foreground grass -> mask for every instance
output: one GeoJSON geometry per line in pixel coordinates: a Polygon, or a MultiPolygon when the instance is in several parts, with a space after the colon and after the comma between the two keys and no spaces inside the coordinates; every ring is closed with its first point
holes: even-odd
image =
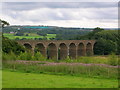
{"type": "Polygon", "coordinates": [[[118,86],[118,81],[116,79],[112,79],[98,78],[90,78],[83,76],[79,77],[75,76],[64,75],[64,76],[55,75],[41,74],[27,73],[17,72],[13,72],[5,70],[3,70],[3,83],[2,81],[3,88],[117,88],[118,86]]]}

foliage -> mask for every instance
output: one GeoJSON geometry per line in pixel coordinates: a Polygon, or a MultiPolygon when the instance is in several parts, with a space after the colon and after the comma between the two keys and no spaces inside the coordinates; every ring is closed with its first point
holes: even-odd
{"type": "Polygon", "coordinates": [[[0,23],[3,29],[5,26],[11,25],[8,23],[8,22],[0,19],[0,23]]]}
{"type": "Polygon", "coordinates": [[[68,55],[67,57],[64,61],[68,62],[68,63],[73,61],[73,59],[72,61],[68,55]]]}
{"type": "Polygon", "coordinates": [[[17,56],[12,52],[11,52],[8,54],[3,52],[2,55],[2,60],[7,61],[8,60],[12,60],[10,61],[14,60],[17,60],[17,56]]]}
{"type": "Polygon", "coordinates": [[[26,50],[23,48],[24,47],[20,45],[16,42],[12,40],[7,39],[9,38],[3,37],[2,38],[2,51],[5,53],[9,53],[14,52],[12,53],[19,54],[20,52],[24,52],[26,50]]]}
{"type": "Polygon", "coordinates": [[[119,40],[119,36],[120,37],[117,30],[105,30],[100,28],[96,28],[92,31],[94,32],[91,32],[85,35],[81,36],[77,36],[76,39],[79,40],[96,40],[96,43],[94,47],[94,53],[97,55],[107,55],[113,52],[114,53],[119,55],[120,53],[120,49],[118,45],[120,44],[118,44],[119,40]]]}
{"type": "Polygon", "coordinates": [[[41,36],[46,36],[48,34],[44,33],[38,32],[36,33],[41,36]]]}
{"type": "Polygon", "coordinates": [[[94,29],[93,30],[93,31],[86,34],[87,35],[81,35],[83,36],[79,35],[74,38],[76,39],[79,40],[91,40],[95,39],[94,36],[95,34],[100,32],[105,30],[103,29],[98,27],[94,29]]]}
{"type": "Polygon", "coordinates": [[[118,56],[117,56],[113,53],[110,55],[109,56],[108,60],[109,58],[108,63],[109,64],[115,66],[119,64],[118,61],[119,60],[118,56]]]}
{"type": "Polygon", "coordinates": [[[18,55],[16,55],[16,54],[12,52],[8,53],[8,54],[3,52],[2,59],[3,57],[3,61],[6,60],[28,60],[29,62],[29,60],[33,61],[31,60],[35,61],[33,60],[38,61],[46,61],[46,58],[39,52],[38,52],[33,55],[31,54],[33,53],[27,52],[22,52],[18,55]]]}
{"type": "Polygon", "coordinates": [[[23,32],[19,30],[15,35],[16,36],[23,36],[25,34],[23,32]]]}
{"type": "Polygon", "coordinates": [[[32,60],[32,54],[29,52],[23,52],[25,53],[20,53],[20,55],[18,55],[17,60],[32,60]]]}
{"type": "MultiPolygon", "coordinates": [[[[35,60],[40,61],[46,61],[46,58],[39,52],[38,52],[34,54],[33,59],[33,60],[37,61],[35,60]]],[[[25,58],[25,60],[26,60],[26,59],[25,58]]]]}
{"type": "Polygon", "coordinates": [[[94,53],[98,55],[107,55],[112,53],[112,52],[116,53],[117,51],[117,44],[111,40],[101,39],[100,39],[97,41],[96,42],[94,49],[94,53]]]}

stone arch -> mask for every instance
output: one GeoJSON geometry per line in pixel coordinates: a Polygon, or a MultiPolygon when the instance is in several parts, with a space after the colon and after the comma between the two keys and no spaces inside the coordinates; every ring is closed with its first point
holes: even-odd
{"type": "Polygon", "coordinates": [[[39,43],[35,45],[35,51],[38,52],[36,51],[40,52],[43,56],[46,56],[46,51],[45,47],[43,43],[39,43]]]}
{"type": "Polygon", "coordinates": [[[75,43],[71,43],[69,46],[69,57],[73,59],[77,58],[76,57],[76,47],[75,43]]]}
{"type": "Polygon", "coordinates": [[[51,43],[48,45],[47,52],[48,59],[57,59],[57,55],[58,51],[57,53],[57,48],[55,44],[53,43],[51,43]]]}
{"type": "Polygon", "coordinates": [[[86,48],[86,54],[87,56],[91,56],[93,52],[92,49],[92,45],[89,41],[89,43],[87,43],[86,48]]]}
{"type": "Polygon", "coordinates": [[[85,45],[83,43],[79,43],[77,51],[78,58],[80,56],[85,56],[85,52],[86,54],[85,49],[85,45]]]}
{"type": "Polygon", "coordinates": [[[58,59],[66,59],[68,54],[67,49],[68,49],[65,43],[61,43],[59,46],[59,54],[58,59]]]}
{"type": "Polygon", "coordinates": [[[25,48],[29,51],[33,50],[32,49],[32,48],[31,44],[27,43],[25,43],[23,44],[25,48]]]}

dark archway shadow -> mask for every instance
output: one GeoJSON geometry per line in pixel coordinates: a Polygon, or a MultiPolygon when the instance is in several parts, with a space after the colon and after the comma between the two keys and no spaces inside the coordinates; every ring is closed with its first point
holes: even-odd
{"type": "Polygon", "coordinates": [[[89,56],[93,55],[92,46],[91,42],[90,44],[89,42],[86,46],[86,55],[89,56]]]}
{"type": "Polygon", "coordinates": [[[69,46],[69,56],[71,59],[75,59],[76,57],[76,45],[73,43],[72,42],[69,46]]]}
{"type": "Polygon", "coordinates": [[[37,43],[39,44],[36,44],[35,48],[35,52],[40,52],[45,58],[46,56],[46,51],[45,46],[41,43],[37,43]]]}
{"type": "Polygon", "coordinates": [[[27,51],[31,52],[29,51],[32,51],[32,47],[29,43],[25,43],[24,46],[27,50],[27,51]]]}
{"type": "Polygon", "coordinates": [[[67,49],[67,48],[66,44],[62,43],[59,45],[59,49],[58,58],[60,60],[66,59],[68,54],[67,49]]]}
{"type": "Polygon", "coordinates": [[[78,46],[77,53],[78,57],[83,56],[87,55],[86,54],[85,45],[82,43],[81,42],[78,46]]]}
{"type": "Polygon", "coordinates": [[[58,51],[57,53],[57,48],[55,44],[54,43],[50,43],[48,46],[47,51],[47,58],[50,59],[57,59],[57,55],[58,51]]]}

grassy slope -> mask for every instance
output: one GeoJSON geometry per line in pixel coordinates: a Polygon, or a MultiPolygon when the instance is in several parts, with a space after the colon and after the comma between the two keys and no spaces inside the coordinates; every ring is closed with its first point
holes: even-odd
{"type": "MultiPolygon", "coordinates": [[[[30,39],[39,38],[43,38],[43,36],[38,35],[34,33],[28,33],[29,36],[14,36],[14,34],[6,33],[2,34],[6,37],[8,37],[10,39],[20,38],[19,39],[25,38],[30,39]]],[[[50,38],[55,38],[56,36],[56,34],[47,34],[47,38],[49,39],[50,38]]],[[[26,32],[25,35],[27,34],[26,32]]]]}
{"type": "Polygon", "coordinates": [[[92,78],[84,77],[68,76],[69,75],[61,76],[56,75],[40,74],[26,73],[16,72],[12,72],[4,70],[3,73],[3,88],[110,88],[117,87],[118,83],[118,81],[113,79],[108,79],[92,78]]]}

